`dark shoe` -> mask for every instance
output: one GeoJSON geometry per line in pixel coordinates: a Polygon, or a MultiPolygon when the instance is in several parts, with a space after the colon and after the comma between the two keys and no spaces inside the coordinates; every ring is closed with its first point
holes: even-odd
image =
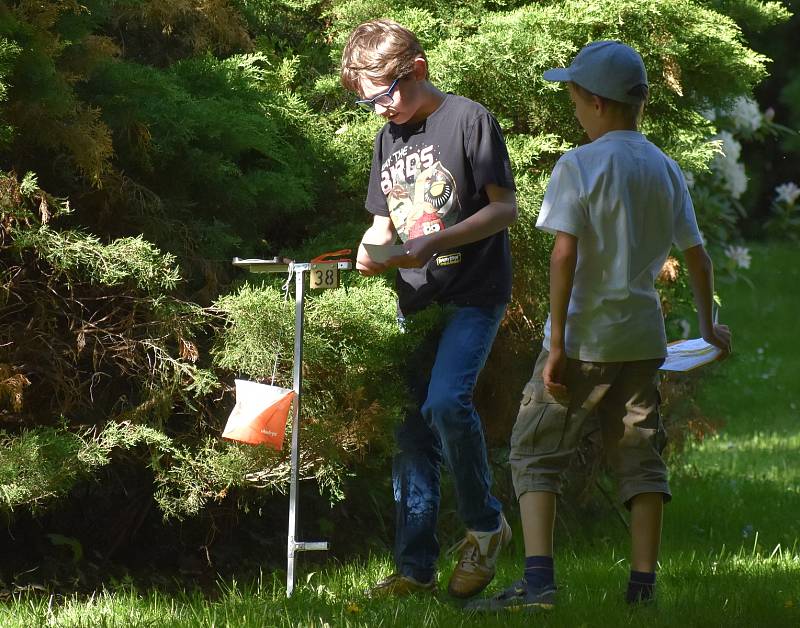
{"type": "Polygon", "coordinates": [[[459,598],[468,598],[481,592],[494,578],[497,560],[501,550],[510,543],[512,536],[512,531],[502,513],[498,530],[484,532],[468,530],[464,539],[453,548],[450,552],[460,552],[459,561],[451,577],[448,588],[448,592],[451,596],[459,598]]]}
{"type": "Polygon", "coordinates": [[[548,586],[535,590],[529,590],[524,581],[520,580],[507,589],[490,598],[475,600],[466,605],[465,609],[479,612],[518,611],[531,612],[541,609],[553,610],[555,603],[556,586],[548,586]]]}
{"type": "Polygon", "coordinates": [[[367,595],[372,598],[391,597],[402,597],[413,594],[420,593],[435,593],[437,586],[435,575],[428,583],[421,582],[412,577],[403,575],[398,573],[394,573],[385,579],[381,581],[367,591],[367,595]]]}
{"type": "Polygon", "coordinates": [[[649,595],[632,595],[629,591],[625,596],[625,600],[628,605],[633,608],[646,608],[657,607],[655,593],[653,590],[649,595]]]}

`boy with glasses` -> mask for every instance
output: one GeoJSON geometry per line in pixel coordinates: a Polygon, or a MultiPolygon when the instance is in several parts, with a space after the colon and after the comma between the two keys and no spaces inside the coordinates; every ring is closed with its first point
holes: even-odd
{"type": "Polygon", "coordinates": [[[488,355],[511,293],[511,263],[507,228],[516,218],[515,186],[501,130],[492,115],[480,105],[465,98],[441,92],[429,81],[427,58],[414,34],[391,20],[374,20],[358,26],[351,34],[342,56],[341,76],[344,87],[358,94],[357,104],[382,116],[387,122],[376,136],[366,206],[374,218],[358,249],[357,268],[368,277],[398,267],[396,283],[401,318],[436,303],[447,306],[444,328],[431,340],[432,366],[420,354],[408,357],[409,382],[415,404],[396,430],[397,450],[393,463],[393,482],[396,507],[395,573],[370,590],[373,595],[400,595],[436,591],[436,563],[439,553],[436,525],[440,498],[440,463],[445,462],[453,474],[459,514],[468,529],[448,589],[451,595],[464,598],[477,594],[493,579],[498,552],[511,540],[511,531],[492,492],[483,430],[472,400],[474,385],[488,355]],[[370,258],[363,244],[392,244],[399,235],[405,253],[380,263],[370,258]]]}

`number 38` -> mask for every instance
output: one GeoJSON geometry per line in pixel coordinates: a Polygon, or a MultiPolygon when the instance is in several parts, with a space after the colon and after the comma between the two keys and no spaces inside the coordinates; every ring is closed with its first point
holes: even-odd
{"type": "Polygon", "coordinates": [[[334,266],[320,266],[322,267],[313,268],[311,274],[310,287],[321,289],[334,288],[338,287],[338,269],[334,266]]]}

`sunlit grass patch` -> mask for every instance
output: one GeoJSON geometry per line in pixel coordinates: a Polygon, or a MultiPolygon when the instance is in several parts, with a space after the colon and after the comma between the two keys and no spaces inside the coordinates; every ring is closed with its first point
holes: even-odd
{"type": "Polygon", "coordinates": [[[702,466],[704,474],[710,473],[728,475],[732,477],[767,480],[783,485],[790,490],[800,485],[800,424],[796,433],[780,432],[756,432],[749,435],[732,438],[723,433],[707,439],[690,447],[684,455],[673,466],[673,474],[677,476],[694,467],[702,466]]]}
{"type": "MultiPolygon", "coordinates": [[[[733,327],[736,355],[730,361],[711,367],[701,380],[697,402],[704,414],[723,420],[720,432],[700,442],[691,442],[670,460],[674,500],[666,507],[656,606],[631,609],[622,601],[628,573],[628,538],[624,527],[614,518],[586,521],[557,533],[556,576],[559,587],[558,604],[554,611],[533,616],[518,613],[478,616],[467,612],[444,592],[454,560],[445,556],[440,561],[440,594],[396,600],[370,600],[364,591],[393,570],[388,554],[342,564],[331,562],[322,569],[302,563],[296,591],[291,600],[285,597],[285,573],[265,573],[255,582],[222,581],[212,594],[190,591],[178,594],[121,588],[88,596],[63,597],[26,593],[0,603],[0,627],[197,627],[404,627],[607,627],[800,627],[800,413],[800,342],[794,321],[800,299],[800,275],[794,267],[799,254],[793,248],[773,245],[753,247],[753,292],[747,286],[723,286],[723,319],[733,327]]],[[[511,551],[501,557],[496,578],[485,594],[496,592],[521,577],[524,551],[518,522],[513,522],[516,536],[511,551]]]]}

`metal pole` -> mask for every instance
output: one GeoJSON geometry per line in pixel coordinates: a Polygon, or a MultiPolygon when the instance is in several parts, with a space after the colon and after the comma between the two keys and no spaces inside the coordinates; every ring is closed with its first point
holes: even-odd
{"type": "MultiPolygon", "coordinates": [[[[295,560],[297,552],[308,551],[323,551],[328,549],[328,542],[306,542],[297,540],[297,524],[299,517],[299,447],[302,377],[305,282],[305,272],[314,269],[315,263],[298,263],[281,260],[242,259],[235,257],[232,262],[236,266],[246,268],[251,272],[266,273],[277,273],[294,272],[296,283],[294,364],[293,365],[293,389],[297,396],[294,403],[290,466],[290,487],[287,544],[287,598],[292,595],[295,583],[295,560]]],[[[353,264],[348,260],[334,262],[337,270],[350,270],[353,264]]]]}
{"type": "Polygon", "coordinates": [[[287,550],[287,598],[292,595],[295,583],[295,559],[297,548],[296,536],[299,513],[298,492],[300,415],[301,402],[304,314],[305,276],[304,269],[295,270],[296,284],[294,361],[293,368],[293,389],[296,394],[293,416],[291,450],[291,466],[287,550]]]}

